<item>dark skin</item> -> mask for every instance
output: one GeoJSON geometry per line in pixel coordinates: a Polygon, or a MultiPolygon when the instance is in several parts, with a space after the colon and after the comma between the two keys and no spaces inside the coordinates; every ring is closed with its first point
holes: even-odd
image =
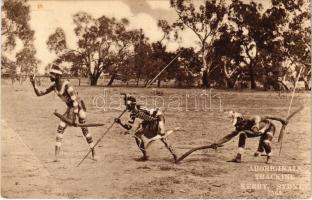
{"type": "Polygon", "coordinates": [[[127,130],[130,130],[132,127],[127,124],[122,124],[120,119],[118,118],[116,118],[114,119],[115,123],[119,124],[124,128],[127,130]]]}
{"type": "MultiPolygon", "coordinates": [[[[236,136],[242,131],[246,132],[250,132],[250,134],[254,133],[258,134],[262,134],[262,132],[258,130],[260,129],[264,129],[264,130],[268,127],[268,123],[260,122],[260,125],[259,129],[255,127],[250,128],[249,130],[247,129],[241,129],[241,127],[237,126],[235,131],[234,131],[222,138],[217,142],[213,144],[214,148],[216,148],[220,145],[225,143],[229,141],[236,136]]],[[[261,117],[261,120],[267,120],[269,119],[278,121],[284,125],[288,124],[286,123],[288,122],[280,118],[274,117],[261,117]]]]}
{"type": "MultiPolygon", "coordinates": [[[[58,91],[60,91],[62,86],[61,78],[60,75],[50,73],[49,75],[51,82],[55,82],[55,86],[58,91]]],[[[34,76],[30,76],[30,81],[34,89],[37,96],[42,96],[47,94],[53,91],[55,89],[51,87],[50,87],[45,90],[46,91],[40,92],[39,92],[35,86],[35,83],[34,76]]]]}
{"type": "MultiPolygon", "coordinates": [[[[120,124],[121,126],[127,130],[130,130],[132,127],[130,125],[126,124],[122,124],[120,119],[118,118],[116,118],[114,119],[115,123],[120,124]]],[[[126,105],[126,109],[130,112],[134,110],[135,109],[135,105],[134,103],[132,104],[133,103],[129,104],[126,105]]]]}
{"type": "MultiPolygon", "coordinates": [[[[54,87],[56,87],[57,91],[60,91],[62,86],[62,83],[61,76],[57,74],[49,73],[50,81],[55,83],[54,86],[50,86],[50,87],[43,91],[39,91],[36,87],[34,77],[34,75],[29,77],[32,85],[37,96],[42,96],[51,93],[53,90],[54,92],[54,87]]],[[[73,113],[72,112],[71,116],[73,116],[72,123],[75,124],[76,119],[76,115],[73,113]]],[[[73,110],[71,111],[73,112],[73,110]]]]}

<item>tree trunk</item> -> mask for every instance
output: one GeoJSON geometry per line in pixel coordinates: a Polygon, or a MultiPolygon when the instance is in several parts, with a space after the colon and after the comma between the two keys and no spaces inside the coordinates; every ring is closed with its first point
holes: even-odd
{"type": "Polygon", "coordinates": [[[90,80],[90,85],[92,86],[96,86],[97,84],[98,79],[93,77],[91,77],[90,80]]]}
{"type": "Polygon", "coordinates": [[[99,78],[101,73],[97,73],[95,74],[90,74],[90,85],[92,86],[96,86],[97,84],[97,82],[99,78]]]}
{"type": "Polygon", "coordinates": [[[251,89],[256,89],[256,85],[255,74],[253,66],[254,66],[252,61],[251,60],[249,67],[249,73],[250,77],[251,89]]]}
{"type": "Polygon", "coordinates": [[[239,73],[241,72],[236,73],[238,72],[234,73],[236,71],[231,72],[233,73],[228,73],[227,68],[226,70],[226,65],[222,66],[224,67],[224,75],[223,82],[226,88],[231,89],[233,89],[237,80],[238,80],[239,75],[240,77],[239,73]]]}
{"type": "Polygon", "coordinates": [[[306,79],[303,80],[305,85],[305,90],[311,90],[311,88],[309,84],[309,80],[308,82],[306,79]]]}
{"type": "Polygon", "coordinates": [[[161,80],[159,79],[158,78],[157,87],[159,88],[161,84],[161,80]]]}
{"type": "Polygon", "coordinates": [[[116,75],[117,74],[113,73],[108,84],[107,85],[107,86],[111,86],[116,77],[116,75]]]}
{"type": "Polygon", "coordinates": [[[182,87],[182,81],[178,81],[178,86],[179,88],[182,87]]]}
{"type": "Polygon", "coordinates": [[[204,70],[202,75],[202,79],[203,87],[208,88],[209,88],[209,85],[208,74],[207,70],[204,70]]]}
{"type": "Polygon", "coordinates": [[[137,78],[136,83],[137,88],[138,87],[140,78],[137,78]]]}
{"type": "Polygon", "coordinates": [[[138,87],[139,86],[139,82],[141,77],[141,71],[140,73],[136,75],[136,86],[138,87]]]}
{"type": "Polygon", "coordinates": [[[285,90],[289,91],[289,89],[287,85],[282,81],[279,81],[281,85],[282,86],[283,86],[285,90]]]}
{"type": "Polygon", "coordinates": [[[208,72],[208,69],[206,59],[206,50],[205,41],[203,41],[202,46],[202,73],[203,71],[202,76],[202,83],[203,87],[208,88],[209,88],[208,72]]]}
{"type": "Polygon", "coordinates": [[[233,89],[235,84],[236,80],[227,79],[226,77],[226,87],[229,89],[233,89]]]}
{"type": "MultiPolygon", "coordinates": [[[[294,88],[295,83],[295,79],[292,75],[290,78],[289,76],[289,81],[292,85],[294,88]]],[[[291,86],[290,89],[292,88],[291,86]]]]}

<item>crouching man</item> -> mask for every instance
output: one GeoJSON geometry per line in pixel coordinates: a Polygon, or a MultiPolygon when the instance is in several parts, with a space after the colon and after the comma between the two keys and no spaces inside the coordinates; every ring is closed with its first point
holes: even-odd
{"type": "Polygon", "coordinates": [[[238,150],[237,156],[228,162],[233,162],[240,163],[245,149],[246,139],[249,138],[259,137],[259,143],[257,151],[253,155],[257,157],[261,154],[264,154],[267,158],[266,163],[271,163],[272,150],[271,143],[274,135],[276,131],[276,127],[270,120],[275,120],[280,122],[284,125],[288,123],[284,120],[276,117],[258,116],[260,115],[250,117],[244,116],[242,114],[230,111],[229,116],[233,121],[233,125],[235,126],[235,130],[212,145],[216,147],[220,145],[229,141],[235,136],[239,135],[238,150]]]}
{"type": "Polygon", "coordinates": [[[153,138],[157,136],[162,136],[160,139],[162,142],[172,155],[176,163],[177,157],[174,152],[173,148],[169,145],[164,136],[166,135],[165,128],[165,119],[163,113],[158,109],[147,109],[141,106],[136,104],[136,99],[131,96],[125,96],[124,100],[125,100],[126,109],[130,112],[130,119],[127,123],[123,124],[119,118],[115,118],[115,122],[119,124],[127,130],[131,130],[136,118],[143,120],[137,128],[134,135],[136,143],[143,155],[142,157],[137,160],[144,161],[148,160],[148,156],[146,150],[143,138],[142,137],[144,136],[149,139],[153,138]]]}

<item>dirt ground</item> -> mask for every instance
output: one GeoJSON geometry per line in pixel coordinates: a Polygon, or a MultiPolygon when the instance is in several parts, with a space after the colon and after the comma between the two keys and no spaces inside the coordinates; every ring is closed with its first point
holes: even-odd
{"type": "MultiPolygon", "coordinates": [[[[297,93],[293,103],[292,111],[298,108],[301,103],[305,108],[293,118],[288,126],[284,137],[281,155],[278,154],[280,145],[277,141],[280,126],[276,123],[278,130],[273,141],[273,163],[269,165],[265,164],[265,157],[252,157],[257,147],[258,139],[247,139],[247,145],[243,160],[240,164],[225,162],[236,155],[238,138],[232,140],[217,150],[205,150],[196,152],[185,159],[179,164],[174,164],[171,156],[164,146],[158,141],[151,146],[148,151],[151,160],[144,162],[136,161],[140,154],[131,135],[123,135],[123,130],[115,125],[96,148],[99,159],[97,162],[87,158],[79,168],[75,166],[88,151],[88,147],[79,128],[67,128],[64,136],[60,162],[53,162],[56,129],[58,124],[58,119],[52,114],[56,108],[61,112],[65,110],[63,103],[53,94],[37,98],[28,83],[23,85],[2,85],[1,108],[1,196],[8,198],[168,198],[306,198],[310,196],[310,171],[311,167],[310,154],[311,149],[310,110],[310,93],[297,93]]],[[[202,104],[195,101],[195,97],[202,93],[202,89],[160,89],[156,91],[151,89],[123,88],[110,88],[106,92],[117,95],[121,92],[131,93],[135,95],[152,95],[157,93],[156,103],[162,103],[160,98],[164,98],[164,109],[167,130],[180,126],[184,130],[172,134],[167,138],[179,155],[194,147],[211,143],[229,133],[233,128],[230,121],[219,109],[220,100],[215,98],[211,102],[212,108],[209,112],[209,99],[205,111],[202,104]]],[[[287,93],[236,91],[213,90],[213,95],[222,96],[222,110],[234,109],[245,114],[259,114],[286,117],[291,94],[287,93]]],[[[89,128],[96,141],[110,125],[115,117],[119,115],[120,110],[104,109],[104,104],[117,105],[108,100],[103,101],[104,87],[78,87],[79,95],[84,98],[88,111],[88,122],[105,122],[103,127],[89,128]]],[[[126,114],[121,120],[127,120],[126,114]]]]}

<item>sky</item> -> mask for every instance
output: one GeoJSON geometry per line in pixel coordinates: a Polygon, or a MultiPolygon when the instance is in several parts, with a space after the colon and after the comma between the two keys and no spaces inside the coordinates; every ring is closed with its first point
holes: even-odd
{"type": "MultiPolygon", "coordinates": [[[[29,3],[31,10],[31,19],[30,23],[31,27],[35,32],[35,39],[34,44],[37,50],[37,58],[42,61],[39,68],[39,72],[43,72],[45,66],[51,62],[56,58],[56,54],[49,52],[46,43],[48,38],[55,30],[58,27],[62,28],[65,32],[68,46],[71,48],[77,47],[74,31],[74,25],[72,21],[72,16],[81,10],[91,14],[93,17],[97,18],[104,15],[108,17],[114,17],[117,19],[126,18],[130,20],[129,29],[142,28],[144,32],[151,42],[159,40],[162,36],[162,32],[157,26],[157,19],[165,19],[171,23],[175,21],[177,17],[176,13],[170,6],[169,0],[116,0],[42,0],[30,0],[29,3]]],[[[167,49],[172,52],[181,46],[187,47],[196,46],[197,39],[191,31],[187,30],[182,35],[183,40],[179,43],[175,42],[167,42],[167,49]]]]}
{"type": "MultiPolygon", "coordinates": [[[[30,22],[31,27],[35,32],[35,39],[34,44],[37,51],[36,57],[41,61],[38,72],[43,73],[45,67],[55,59],[56,55],[48,50],[46,43],[48,39],[49,35],[53,34],[57,27],[62,28],[65,32],[68,47],[74,49],[77,47],[76,43],[77,41],[74,32],[74,26],[72,16],[78,12],[83,11],[91,14],[94,18],[98,18],[104,15],[108,17],[115,17],[116,19],[127,18],[130,22],[129,29],[138,29],[142,28],[145,34],[149,39],[152,42],[159,40],[162,36],[162,31],[157,26],[157,21],[160,19],[164,19],[171,23],[177,20],[177,15],[174,9],[170,7],[170,3],[169,0],[29,0],[31,21],[30,22]]],[[[181,38],[178,42],[172,41],[166,41],[165,43],[168,51],[174,51],[180,47],[193,47],[197,50],[199,50],[198,39],[190,29],[186,29],[182,32],[179,32],[181,38]]],[[[263,4],[267,4],[268,0],[257,0],[263,4]]],[[[16,48],[10,57],[14,57],[15,53],[20,49],[16,48]]],[[[203,0],[194,0],[194,4],[198,4],[203,0]]],[[[242,0],[248,2],[249,0],[242,0]]]]}

